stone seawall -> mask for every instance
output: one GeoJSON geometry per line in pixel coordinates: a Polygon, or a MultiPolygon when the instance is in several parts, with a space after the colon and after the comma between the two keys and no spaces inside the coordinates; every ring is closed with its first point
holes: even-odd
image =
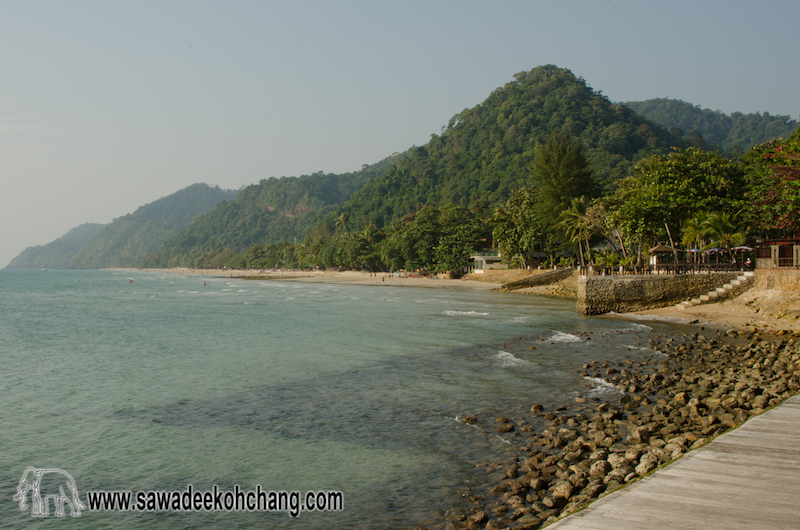
{"type": "Polygon", "coordinates": [[[800,270],[796,269],[757,269],[755,272],[755,287],[758,289],[770,289],[794,291],[800,291],[800,270]]]}
{"type": "Polygon", "coordinates": [[[685,275],[661,275],[649,276],[641,275],[619,276],[579,276],[577,283],[577,312],[584,315],[601,314],[611,312],[623,313],[627,312],[665,307],[705,294],[729,282],[737,277],[738,273],[713,273],[709,274],[685,275]]]}
{"type": "Polygon", "coordinates": [[[574,273],[574,269],[570,268],[566,268],[533,275],[518,281],[510,282],[502,285],[501,289],[504,291],[508,291],[532,287],[551,284],[569,277],[574,273]]]}

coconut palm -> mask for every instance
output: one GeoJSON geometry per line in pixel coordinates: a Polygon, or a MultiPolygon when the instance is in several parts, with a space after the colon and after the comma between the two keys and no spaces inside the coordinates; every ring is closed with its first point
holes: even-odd
{"type": "Polygon", "coordinates": [[[687,249],[691,243],[695,248],[699,249],[705,246],[706,239],[708,236],[709,230],[707,223],[709,217],[709,213],[704,211],[698,211],[690,218],[683,222],[683,236],[682,243],[687,249]]]}
{"type": "Polygon", "coordinates": [[[726,212],[710,213],[705,224],[707,228],[707,233],[712,241],[706,248],[710,248],[713,246],[726,248],[729,253],[729,257],[733,260],[732,246],[740,245],[744,242],[746,237],[743,223],[738,220],[738,216],[732,216],[726,212]]]}
{"type": "Polygon", "coordinates": [[[572,199],[568,208],[562,211],[559,217],[558,227],[564,232],[571,242],[578,243],[580,254],[581,266],[585,266],[584,257],[583,242],[585,241],[587,251],[589,248],[589,238],[591,232],[586,214],[587,206],[587,200],[585,196],[572,199]]]}
{"type": "Polygon", "coordinates": [[[344,234],[349,234],[350,222],[350,215],[346,212],[342,212],[336,220],[335,224],[337,228],[346,233],[344,234]]]}

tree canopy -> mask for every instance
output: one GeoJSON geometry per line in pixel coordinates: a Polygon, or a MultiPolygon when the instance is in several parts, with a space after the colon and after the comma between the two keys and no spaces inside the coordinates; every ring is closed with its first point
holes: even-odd
{"type": "Polygon", "coordinates": [[[750,202],[748,218],[755,229],[764,231],[772,229],[788,229],[796,232],[800,226],[800,126],[788,139],[778,139],[756,146],[741,158],[747,178],[748,190],[747,197],[750,202]]]}
{"type": "Polygon", "coordinates": [[[573,200],[582,196],[590,198],[596,196],[598,190],[590,169],[579,144],[573,140],[571,136],[553,131],[546,144],[538,143],[535,150],[535,156],[532,166],[532,178],[538,190],[537,205],[544,222],[554,225],[562,211],[567,209],[573,200]]]}
{"type": "MultiPolygon", "coordinates": [[[[788,137],[798,126],[798,122],[785,115],[771,115],[766,112],[745,114],[738,112],[727,115],[718,110],[705,109],[684,101],[665,98],[658,98],[639,102],[626,102],[624,105],[669,129],[676,128],[679,136],[684,134],[689,135],[694,131],[708,142],[710,147],[715,144],[724,150],[739,154],[757,144],[763,143],[778,137],[788,137]]],[[[696,139],[690,143],[695,145],[696,139]]]]}
{"type": "Polygon", "coordinates": [[[741,168],[734,162],[714,153],[706,152],[692,147],[684,150],[677,150],[667,156],[655,156],[639,163],[636,167],[635,174],[623,180],[616,192],[605,199],[606,207],[612,220],[633,241],[640,245],[666,233],[666,225],[677,231],[683,221],[699,211],[720,211],[736,214],[744,205],[744,182],[741,168]]]}

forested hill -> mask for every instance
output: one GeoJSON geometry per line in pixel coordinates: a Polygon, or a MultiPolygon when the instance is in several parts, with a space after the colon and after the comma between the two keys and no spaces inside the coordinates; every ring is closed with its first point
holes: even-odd
{"type": "Polygon", "coordinates": [[[47,268],[52,269],[66,269],[73,256],[81,249],[100,231],[108,225],[93,223],[85,223],[68,231],[65,235],[47,244],[33,247],[28,247],[10,262],[4,269],[11,270],[27,270],[47,268]]]}
{"type": "Polygon", "coordinates": [[[224,259],[219,251],[243,251],[254,245],[291,241],[302,236],[304,229],[320,223],[322,219],[367,182],[386,172],[401,157],[397,156],[363,168],[359,171],[342,174],[325,174],[319,173],[297,177],[272,178],[263,180],[240,191],[235,200],[221,204],[205,215],[197,219],[139,262],[140,266],[155,267],[194,266],[217,266],[216,260],[224,259]]]}
{"type": "Polygon", "coordinates": [[[135,212],[118,218],[102,230],[69,261],[69,268],[102,268],[135,266],[142,257],[158,248],[169,238],[186,226],[197,216],[206,213],[223,201],[230,200],[236,196],[236,191],[222,189],[198,183],[138,208],[135,212]]]}
{"type": "Polygon", "coordinates": [[[627,102],[622,104],[669,129],[676,128],[687,134],[695,130],[699,132],[705,140],[717,144],[720,148],[735,154],[741,153],[753,146],[777,138],[789,138],[799,123],[788,116],[779,115],[773,116],[766,112],[746,114],[735,112],[730,115],[697,106],[684,101],[665,98],[657,98],[639,102],[627,102]]]}
{"type": "Polygon", "coordinates": [[[439,206],[450,204],[466,207],[478,201],[489,208],[505,202],[512,190],[529,185],[530,167],[537,142],[545,142],[553,130],[572,134],[581,145],[600,184],[610,184],[631,172],[635,161],[656,153],[666,154],[672,146],[684,146],[684,140],[672,136],[666,129],[620,105],[615,105],[568,70],[549,65],[515,75],[514,80],[495,90],[484,102],[453,117],[439,135],[433,134],[429,143],[353,173],[341,175],[321,174],[266,180],[242,190],[235,200],[221,205],[195,221],[138,264],[142,266],[217,266],[231,255],[257,245],[312,238],[335,232],[334,219],[346,213],[353,227],[385,226],[424,205],[439,206]]]}
{"type": "Polygon", "coordinates": [[[514,80],[495,90],[483,103],[454,116],[439,135],[433,135],[426,146],[409,149],[407,158],[386,174],[370,182],[340,208],[356,226],[372,222],[381,227],[425,204],[441,206],[449,203],[465,207],[477,200],[484,200],[489,207],[507,200],[511,190],[530,185],[529,174],[536,144],[545,142],[553,130],[572,135],[582,146],[595,175],[602,184],[608,185],[630,173],[634,162],[649,155],[668,152],[671,146],[683,146],[683,141],[672,136],[666,129],[638,115],[627,107],[614,104],[568,70],[549,65],[514,75],[514,80]]]}

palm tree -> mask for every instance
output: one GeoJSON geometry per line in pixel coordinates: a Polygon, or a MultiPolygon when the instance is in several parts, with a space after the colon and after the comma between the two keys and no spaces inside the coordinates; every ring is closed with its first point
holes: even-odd
{"type": "Polygon", "coordinates": [[[715,246],[720,246],[726,248],[729,253],[729,257],[733,260],[732,246],[742,244],[746,239],[743,223],[738,220],[738,216],[732,216],[726,212],[710,213],[706,222],[709,237],[712,240],[708,247],[715,246]]]}
{"type": "Polygon", "coordinates": [[[360,237],[371,246],[375,244],[375,239],[378,234],[378,229],[374,222],[370,222],[361,230],[360,237]]]}
{"type": "Polygon", "coordinates": [[[347,234],[349,234],[350,220],[350,215],[346,212],[342,212],[336,220],[335,224],[336,228],[340,229],[347,234]]]}
{"type": "Polygon", "coordinates": [[[699,211],[683,223],[683,236],[682,243],[688,249],[690,244],[694,244],[694,248],[699,249],[704,247],[706,238],[709,231],[707,224],[709,213],[704,211],[699,211]]]}
{"type": "Polygon", "coordinates": [[[582,242],[585,241],[587,250],[590,248],[588,239],[591,234],[586,214],[587,206],[587,200],[585,196],[572,199],[568,208],[562,211],[559,217],[558,227],[564,232],[571,242],[578,243],[580,254],[581,267],[585,266],[584,253],[582,242]]]}

